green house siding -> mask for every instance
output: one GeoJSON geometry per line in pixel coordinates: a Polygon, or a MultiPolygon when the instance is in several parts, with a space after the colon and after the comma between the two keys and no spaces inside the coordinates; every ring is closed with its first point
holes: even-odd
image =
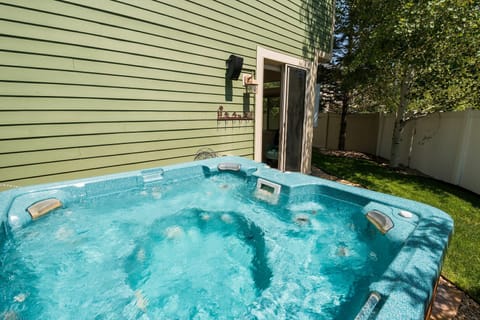
{"type": "Polygon", "coordinates": [[[257,45],[297,57],[310,58],[315,48],[330,51],[331,2],[289,0],[275,1],[217,1],[209,0],[187,1],[154,1],[148,0],[104,1],[30,1],[10,0],[0,2],[0,184],[22,185],[76,178],[163,165],[192,160],[199,149],[210,148],[221,154],[237,155],[252,158],[254,151],[254,120],[217,121],[217,110],[221,104],[228,113],[253,111],[254,101],[252,97],[246,99],[241,81],[233,81],[231,92],[225,79],[225,61],[231,53],[244,57],[244,71],[255,72],[257,45]],[[310,34],[315,27],[311,21],[313,4],[320,7],[314,17],[321,19],[321,42],[310,34]]]}

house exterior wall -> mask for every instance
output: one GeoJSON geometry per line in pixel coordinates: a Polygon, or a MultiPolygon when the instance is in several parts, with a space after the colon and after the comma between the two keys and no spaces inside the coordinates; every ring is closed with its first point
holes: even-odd
{"type": "Polygon", "coordinates": [[[316,7],[318,1],[301,0],[261,1],[218,1],[208,0],[174,1],[130,0],[111,1],[102,0],[42,1],[0,0],[0,123],[0,184],[23,185],[91,176],[164,165],[193,160],[198,149],[209,148],[220,154],[237,155],[254,158],[254,120],[217,121],[217,111],[220,105],[229,113],[254,112],[254,98],[246,96],[240,79],[229,84],[225,79],[225,60],[232,54],[244,56],[244,71],[255,72],[257,46],[300,58],[313,60],[315,49],[330,51],[332,1],[326,0],[316,7]]]}

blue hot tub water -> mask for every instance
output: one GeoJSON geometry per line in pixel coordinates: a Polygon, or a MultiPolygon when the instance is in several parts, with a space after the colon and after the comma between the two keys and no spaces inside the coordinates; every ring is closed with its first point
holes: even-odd
{"type": "MultiPolygon", "coordinates": [[[[282,174],[241,158],[228,158],[242,164],[242,171],[216,171],[216,165],[226,159],[215,159],[159,170],[83,181],[65,185],[52,185],[43,189],[13,190],[9,200],[8,224],[4,219],[5,231],[0,259],[0,315],[25,319],[98,318],[158,318],[201,319],[224,318],[275,319],[287,318],[310,319],[353,319],[360,311],[374,288],[383,294],[391,289],[384,277],[400,255],[402,247],[418,225],[418,214],[409,220],[392,215],[396,209],[322,180],[295,174],[282,174]],[[21,213],[11,211],[26,206],[47,195],[56,195],[65,205],[30,223],[21,213]],[[269,202],[256,195],[257,175],[283,186],[278,200],[269,202]],[[384,236],[364,216],[372,209],[390,214],[397,225],[384,236]]],[[[381,308],[374,312],[381,318],[381,308]]],[[[384,300],[380,305],[390,308],[384,300]]]]}

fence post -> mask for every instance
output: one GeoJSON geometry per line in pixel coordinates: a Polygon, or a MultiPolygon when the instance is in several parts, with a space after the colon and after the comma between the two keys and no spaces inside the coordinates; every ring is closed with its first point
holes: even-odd
{"type": "Polygon", "coordinates": [[[471,134],[472,128],[472,109],[469,109],[464,112],[464,125],[462,130],[460,143],[456,158],[454,171],[453,172],[452,182],[457,185],[460,185],[463,176],[465,164],[468,154],[468,148],[470,141],[471,134]]]}
{"type": "Polygon", "coordinates": [[[382,145],[383,139],[384,121],[384,116],[383,112],[379,112],[378,122],[379,120],[377,136],[376,149],[375,155],[378,156],[380,155],[380,149],[382,145]]]}
{"type": "Polygon", "coordinates": [[[324,148],[325,150],[329,150],[328,145],[329,132],[330,128],[329,127],[330,118],[330,114],[328,111],[326,114],[326,124],[325,129],[326,127],[325,135],[324,148]]]}

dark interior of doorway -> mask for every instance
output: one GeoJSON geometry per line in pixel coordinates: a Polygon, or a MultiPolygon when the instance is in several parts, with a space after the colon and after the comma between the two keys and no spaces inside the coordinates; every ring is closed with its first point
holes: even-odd
{"type": "Polygon", "coordinates": [[[262,156],[262,161],[274,168],[278,168],[279,150],[281,111],[281,86],[282,78],[281,65],[274,62],[267,62],[266,60],[264,72],[264,84],[263,105],[263,119],[262,142],[263,149],[262,156]]]}

